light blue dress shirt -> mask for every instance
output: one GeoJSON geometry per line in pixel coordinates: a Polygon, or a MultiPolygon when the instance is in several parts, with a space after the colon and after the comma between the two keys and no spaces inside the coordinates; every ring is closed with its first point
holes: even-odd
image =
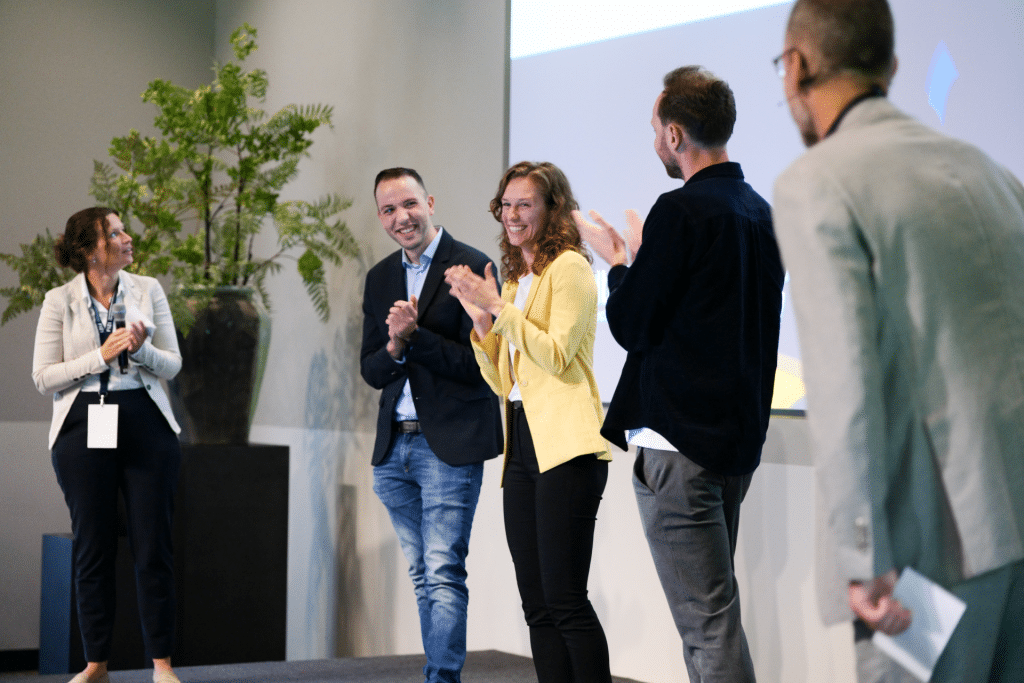
{"type": "MultiPolygon", "coordinates": [[[[411,300],[412,296],[420,297],[425,280],[431,264],[438,247],[443,230],[442,226],[437,226],[437,233],[420,258],[420,264],[413,264],[408,258],[403,248],[402,253],[402,262],[405,272],[407,295],[407,300],[411,300]]],[[[418,418],[411,392],[410,382],[407,380],[395,407],[394,416],[395,421],[417,420],[418,418]]],[[[404,353],[402,358],[396,361],[401,364],[405,363],[404,353]]]]}

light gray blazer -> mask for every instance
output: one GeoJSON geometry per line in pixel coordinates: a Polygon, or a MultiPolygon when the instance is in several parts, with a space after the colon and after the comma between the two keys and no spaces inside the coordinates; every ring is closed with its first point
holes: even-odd
{"type": "Polygon", "coordinates": [[[827,624],[852,618],[846,598],[848,582],[910,565],[944,585],[974,576],[1024,557],[1024,189],[1018,180],[974,147],[939,134],[898,111],[885,98],[871,98],[851,108],[835,133],[810,149],[776,179],[773,211],[777,235],[790,276],[808,394],[808,417],[816,465],[819,529],[818,550],[820,604],[827,624]]]}
{"type": "MultiPolygon", "coordinates": [[[[99,352],[100,342],[84,273],[80,273],[67,283],[46,293],[36,332],[32,376],[38,390],[44,394],[53,392],[54,406],[48,448],[52,448],[62,425],[85,379],[109,368],[117,372],[117,360],[107,366],[99,352]]],[[[181,368],[181,358],[173,321],[164,291],[156,279],[121,271],[119,288],[123,293],[128,321],[149,320],[155,325],[155,331],[130,358],[137,366],[145,388],[176,434],[181,431],[171,411],[168,398],[159,380],[173,378],[181,368]]]]}

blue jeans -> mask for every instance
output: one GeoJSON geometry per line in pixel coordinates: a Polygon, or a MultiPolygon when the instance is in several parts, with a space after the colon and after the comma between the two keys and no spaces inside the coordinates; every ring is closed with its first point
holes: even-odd
{"type": "Polygon", "coordinates": [[[435,456],[422,433],[396,435],[388,456],[374,471],[374,491],[387,509],[407,561],[417,599],[423,644],[427,660],[423,671],[427,682],[457,683],[466,657],[466,630],[468,599],[465,564],[471,528],[482,482],[483,463],[451,467],[435,456]]]}

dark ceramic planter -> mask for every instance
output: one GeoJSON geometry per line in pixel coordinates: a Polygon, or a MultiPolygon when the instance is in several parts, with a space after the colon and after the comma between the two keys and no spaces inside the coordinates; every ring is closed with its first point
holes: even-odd
{"type": "Polygon", "coordinates": [[[186,337],[177,332],[182,358],[182,370],[169,384],[172,406],[182,428],[181,441],[192,444],[222,444],[243,445],[248,443],[250,427],[257,403],[269,345],[270,319],[256,292],[248,287],[217,287],[212,296],[196,296],[196,320],[186,337]]]}

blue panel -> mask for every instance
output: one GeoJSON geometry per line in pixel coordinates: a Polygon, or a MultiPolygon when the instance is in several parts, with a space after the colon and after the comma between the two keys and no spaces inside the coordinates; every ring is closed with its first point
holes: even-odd
{"type": "Polygon", "coordinates": [[[39,674],[69,673],[69,646],[71,613],[72,543],[70,534],[44,534],[42,538],[42,564],[39,663],[39,674]]]}

